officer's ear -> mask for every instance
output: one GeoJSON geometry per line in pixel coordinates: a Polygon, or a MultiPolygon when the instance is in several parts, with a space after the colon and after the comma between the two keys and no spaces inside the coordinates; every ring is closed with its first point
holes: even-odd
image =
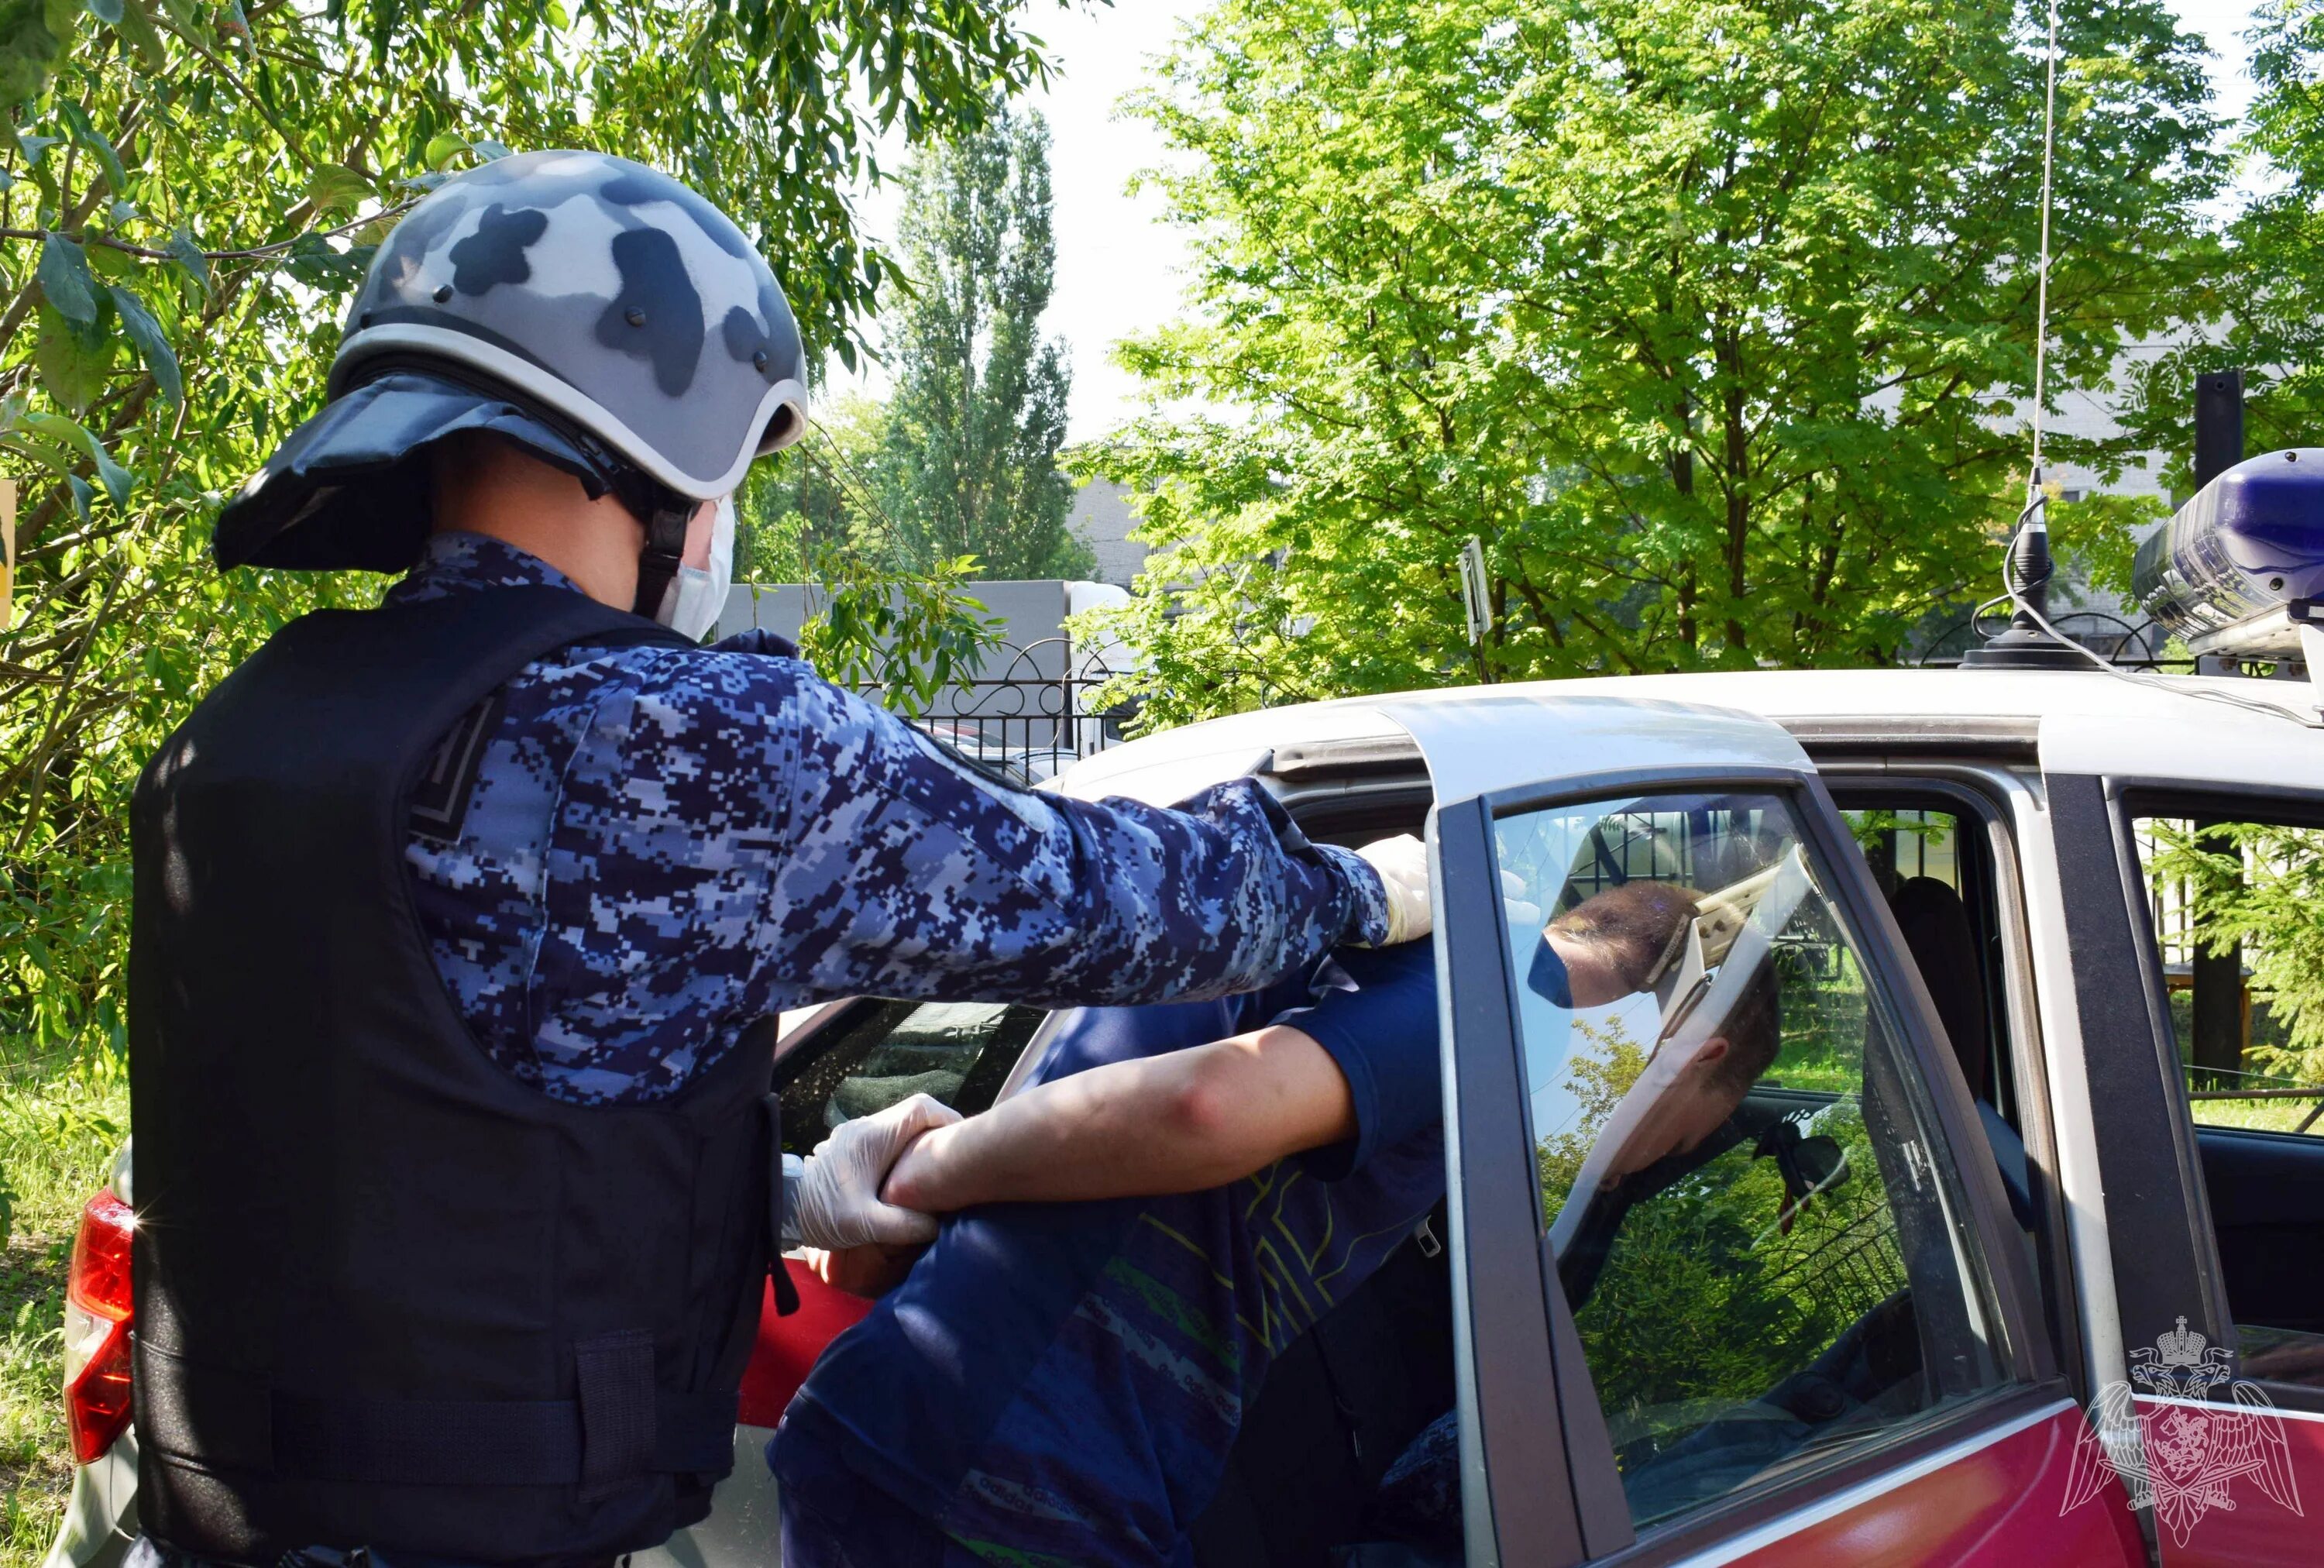
{"type": "Polygon", "coordinates": [[[1714,1072],[1730,1053],[1730,1042],[1722,1035],[1713,1035],[1702,1042],[1697,1048],[1688,1065],[1690,1071],[1699,1071],[1708,1074],[1714,1072]]]}

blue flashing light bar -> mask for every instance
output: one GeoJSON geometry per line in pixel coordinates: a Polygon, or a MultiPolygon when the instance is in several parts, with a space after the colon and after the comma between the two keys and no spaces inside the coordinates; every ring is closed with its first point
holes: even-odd
{"type": "Polygon", "coordinates": [[[2324,596],[2324,447],[2300,447],[2246,459],[2217,476],[2139,547],[2134,568],[2134,595],[2140,607],[2196,653],[2260,659],[2303,656],[2301,628],[2324,596]]]}

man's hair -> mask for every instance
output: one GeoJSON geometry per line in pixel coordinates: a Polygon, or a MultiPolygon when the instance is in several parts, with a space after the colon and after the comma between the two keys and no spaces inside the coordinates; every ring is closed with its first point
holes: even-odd
{"type": "Polygon", "coordinates": [[[1665,881],[1635,880],[1604,890],[1556,917],[1549,925],[1558,934],[1614,949],[1621,977],[1631,990],[1644,987],[1649,973],[1695,915],[1698,899],[1690,890],[1665,881]]]}
{"type": "Polygon", "coordinates": [[[1779,985],[1772,961],[1761,958],[1736,1001],[1714,1031],[1728,1041],[1728,1053],[1713,1066],[1711,1082],[1740,1096],[1774,1064],[1782,1046],[1779,985]]]}

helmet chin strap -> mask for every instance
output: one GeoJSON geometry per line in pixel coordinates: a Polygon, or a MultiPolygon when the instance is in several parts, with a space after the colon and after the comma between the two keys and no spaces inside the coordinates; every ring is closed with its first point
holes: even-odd
{"type": "Polygon", "coordinates": [[[640,557],[634,613],[656,620],[667,592],[681,565],[687,532],[696,503],[656,486],[659,493],[654,497],[650,512],[644,512],[647,540],[640,557]]]}

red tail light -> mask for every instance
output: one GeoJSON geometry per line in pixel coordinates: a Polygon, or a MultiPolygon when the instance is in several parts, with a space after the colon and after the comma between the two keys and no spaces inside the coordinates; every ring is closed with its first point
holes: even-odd
{"type": "Polygon", "coordinates": [[[65,1396],[68,1421],[78,1462],[88,1465],[102,1456],[126,1428],[131,1416],[131,1256],[134,1219],[131,1206],[109,1190],[97,1193],[84,1206],[72,1254],[65,1313],[65,1396]]]}

